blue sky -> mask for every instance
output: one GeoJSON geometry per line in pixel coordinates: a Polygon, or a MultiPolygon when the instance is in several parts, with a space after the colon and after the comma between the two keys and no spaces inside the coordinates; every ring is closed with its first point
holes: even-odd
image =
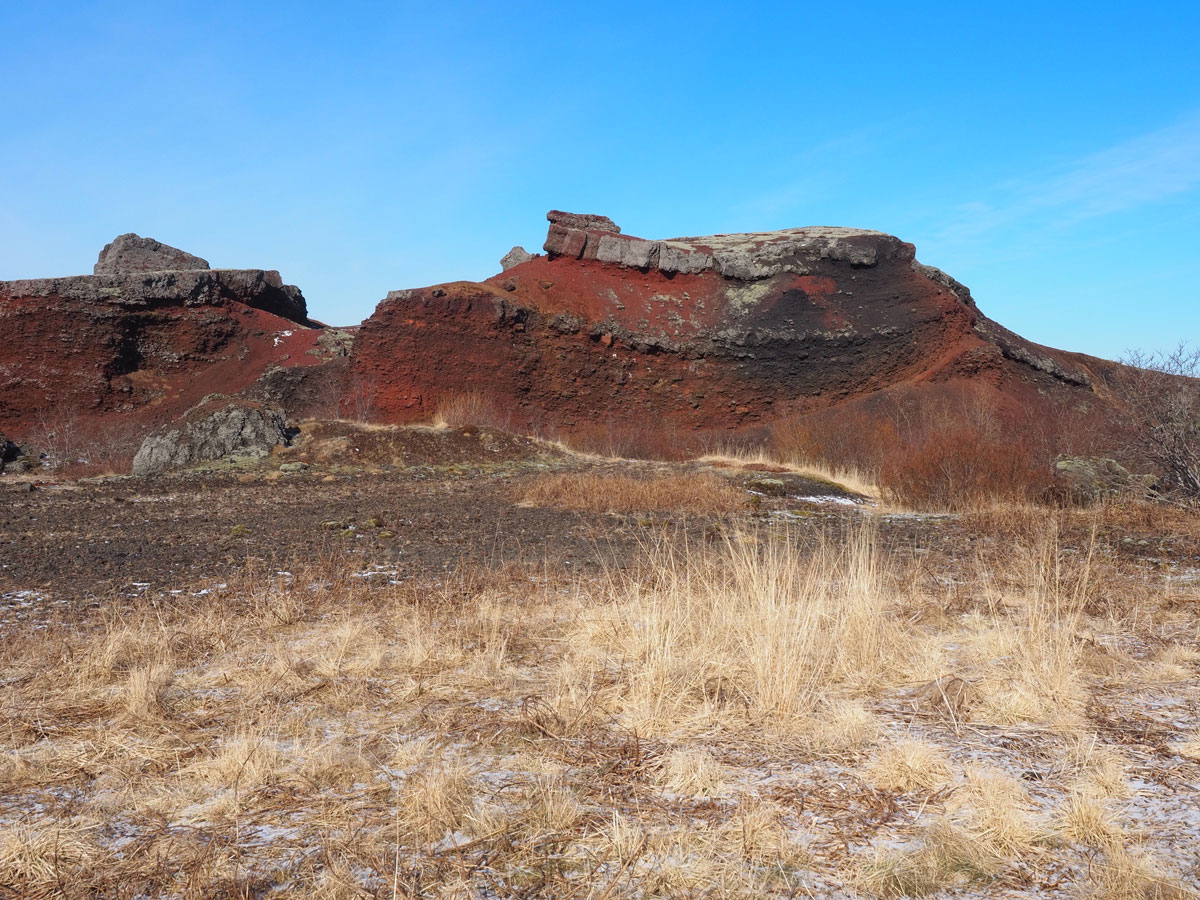
{"type": "Polygon", "coordinates": [[[916,244],[918,256],[970,285],[983,311],[1034,341],[1109,357],[1200,338],[1200,16],[1195,3],[1090,4],[702,3],[230,2],[80,3],[28,4],[0,0],[6,71],[0,85],[0,279],[89,272],[100,247],[118,233],[136,230],[205,257],[215,266],[276,268],[304,290],[314,316],[339,325],[361,321],[388,290],[490,275],[513,243],[540,249],[549,207],[608,214],[630,234],[659,237],[829,224],[881,228],[916,244]]]}

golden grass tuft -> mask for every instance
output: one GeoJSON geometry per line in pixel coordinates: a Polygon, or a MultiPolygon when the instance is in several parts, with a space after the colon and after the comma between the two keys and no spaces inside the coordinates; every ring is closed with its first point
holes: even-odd
{"type": "Polygon", "coordinates": [[[77,880],[89,877],[90,871],[104,856],[95,838],[100,823],[88,824],[70,822],[63,824],[41,823],[33,826],[15,825],[0,829],[0,884],[14,891],[14,896],[49,896],[65,894],[74,895],[77,880]]]}
{"type": "Polygon", "coordinates": [[[875,787],[888,791],[905,792],[917,790],[932,791],[938,790],[950,783],[953,774],[949,761],[940,749],[925,742],[909,738],[905,738],[884,746],[868,763],[865,772],[867,781],[875,787]]]}
{"type": "Polygon", "coordinates": [[[656,773],[658,781],[664,789],[673,793],[693,797],[715,797],[724,795],[728,789],[725,779],[724,767],[707,751],[701,748],[680,748],[667,753],[659,762],[656,773]]]}
{"type": "Polygon", "coordinates": [[[1124,843],[1124,834],[1117,817],[1105,799],[1086,791],[1072,791],[1057,810],[1057,825],[1064,838],[1080,845],[1100,849],[1109,848],[1124,843]]]}
{"type": "Polygon", "coordinates": [[[1086,879],[1081,885],[1079,896],[1085,900],[1195,900],[1199,895],[1195,891],[1185,888],[1176,879],[1165,874],[1161,864],[1148,853],[1133,851],[1120,844],[1107,847],[1103,854],[1089,865],[1086,879]]]}
{"type": "Polygon", "coordinates": [[[743,729],[752,722],[773,731],[811,732],[812,713],[829,700],[866,695],[879,688],[906,665],[914,648],[894,610],[895,596],[886,589],[871,532],[859,531],[844,546],[825,546],[808,555],[789,542],[731,538],[716,548],[679,551],[666,546],[651,552],[652,580],[620,573],[609,582],[607,597],[586,607],[570,636],[572,672],[566,677],[588,683],[603,675],[621,685],[619,705],[628,725],[646,734],[668,734],[722,725],[743,729]]]}

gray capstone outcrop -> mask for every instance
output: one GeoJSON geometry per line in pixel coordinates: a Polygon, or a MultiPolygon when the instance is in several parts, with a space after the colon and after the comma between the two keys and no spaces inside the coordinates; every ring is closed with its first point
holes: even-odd
{"type": "Polygon", "coordinates": [[[620,229],[608,217],[551,211],[546,215],[550,224],[544,248],[549,254],[643,269],[656,269],[666,273],[697,274],[710,269],[728,278],[746,281],[766,279],[782,273],[811,274],[823,260],[842,261],[865,269],[895,258],[912,262],[913,246],[881,232],[852,228],[817,226],[759,233],[725,234],[651,241],[620,233],[620,229]]]}
{"type": "Polygon", "coordinates": [[[621,228],[615,224],[611,218],[602,215],[573,213],[559,210],[552,210],[547,213],[547,220],[553,224],[559,225],[565,228],[574,229],[591,230],[614,233],[621,233],[621,228]]]}
{"type": "Polygon", "coordinates": [[[500,260],[503,272],[516,266],[533,259],[534,255],[525,250],[523,247],[518,245],[514,247],[506,254],[500,260]]]}
{"type": "Polygon", "coordinates": [[[198,463],[230,457],[260,458],[268,455],[274,447],[288,444],[289,438],[287,423],[282,410],[249,401],[233,399],[217,395],[205,399],[177,422],[147,437],[134,457],[132,471],[134,475],[147,475],[198,463]]]}
{"type": "Polygon", "coordinates": [[[284,284],[278,270],[214,270],[204,269],[30,279],[0,282],[0,295],[30,298],[53,298],[75,302],[79,305],[128,309],[151,309],[163,306],[224,306],[235,301],[308,326],[306,302],[298,286],[284,284]]]}
{"type": "Polygon", "coordinates": [[[206,260],[151,238],[144,238],[134,233],[128,233],[119,236],[103,248],[95,265],[93,274],[124,274],[146,272],[207,270],[211,267],[206,260]]]}

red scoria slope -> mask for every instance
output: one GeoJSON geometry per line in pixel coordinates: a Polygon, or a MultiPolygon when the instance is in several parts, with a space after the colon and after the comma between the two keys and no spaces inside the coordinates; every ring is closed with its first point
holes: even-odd
{"type": "Polygon", "coordinates": [[[43,420],[52,424],[66,415],[87,419],[114,418],[137,431],[176,417],[210,392],[232,393],[245,388],[271,367],[309,365],[322,361],[312,351],[321,332],[307,318],[305,302],[298,288],[284,284],[276,271],[209,269],[206,261],[137,235],[123,235],[102,251],[95,275],[0,282],[0,427],[16,433],[43,420]]]}
{"type": "Polygon", "coordinates": [[[390,293],[357,333],[351,359],[360,384],[371,385],[379,418],[400,422],[429,417],[446,396],[473,391],[487,396],[519,425],[548,425],[570,432],[607,422],[648,429],[735,430],[859,398],[894,386],[964,381],[984,386],[1015,404],[1088,402],[1101,361],[1039,347],[994,324],[978,311],[968,290],[941,271],[916,262],[913,245],[879,232],[839,228],[806,228],[775,232],[648,241],[624,235],[608,218],[553,212],[544,255],[532,256],[514,247],[505,272],[481,283],[461,282],[390,293]]]}

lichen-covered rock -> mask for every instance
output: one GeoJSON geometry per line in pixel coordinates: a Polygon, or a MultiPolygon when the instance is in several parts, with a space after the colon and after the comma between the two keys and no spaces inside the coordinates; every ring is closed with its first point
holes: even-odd
{"type": "Polygon", "coordinates": [[[253,458],[267,456],[274,447],[288,444],[289,433],[285,415],[281,410],[250,401],[221,395],[212,395],[193,408],[179,421],[147,437],[133,459],[133,475],[146,475],[231,456],[253,458]]]}
{"type": "Polygon", "coordinates": [[[1097,457],[1060,457],[1055,464],[1056,472],[1074,499],[1098,499],[1109,496],[1126,495],[1143,496],[1153,487],[1154,476],[1134,474],[1113,459],[1097,457]]]}
{"type": "Polygon", "coordinates": [[[208,261],[150,238],[144,238],[134,233],[127,233],[119,236],[103,248],[95,265],[93,274],[126,274],[148,272],[190,270],[206,270],[210,268],[208,261]]]}
{"type": "Polygon", "coordinates": [[[31,473],[41,468],[41,461],[34,456],[27,454],[18,454],[11,460],[5,464],[4,471],[10,474],[14,474],[18,475],[31,473]]]}
{"type": "Polygon", "coordinates": [[[559,210],[552,210],[547,213],[547,220],[553,224],[572,229],[587,229],[606,232],[620,233],[621,229],[609,217],[600,215],[571,213],[559,210]]]}
{"type": "Polygon", "coordinates": [[[768,232],[688,237],[651,241],[624,234],[605,217],[551,211],[547,217],[551,223],[544,248],[549,254],[616,264],[634,268],[654,268],[663,272],[693,274],[712,269],[725,277],[748,281],[769,278],[782,273],[810,274],[824,260],[844,261],[855,267],[871,267],[885,260],[913,261],[913,246],[881,232],[842,227],[810,227],[768,232]]]}

